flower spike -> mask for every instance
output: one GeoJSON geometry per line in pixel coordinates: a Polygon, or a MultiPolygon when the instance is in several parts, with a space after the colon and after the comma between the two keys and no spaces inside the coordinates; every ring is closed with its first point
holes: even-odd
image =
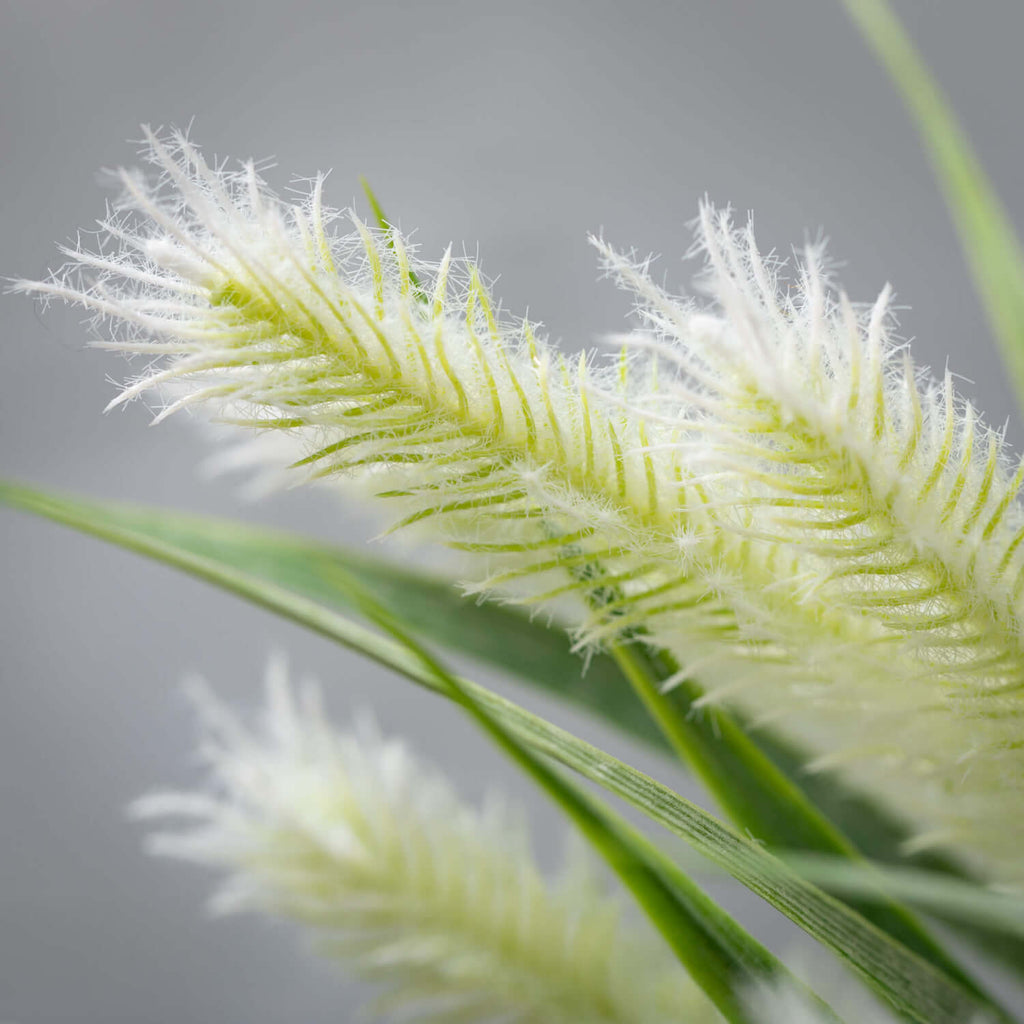
{"type": "Polygon", "coordinates": [[[506,1021],[510,1024],[710,1024],[719,1017],[655,937],[623,924],[619,906],[604,891],[578,848],[559,884],[548,884],[535,866],[521,818],[493,802],[482,813],[463,805],[443,778],[416,761],[401,742],[383,739],[367,721],[350,734],[337,734],[325,720],[316,689],[295,690],[280,662],[270,664],[266,705],[260,727],[251,733],[202,686],[192,690],[206,727],[202,751],[211,775],[207,789],[195,793],[156,793],[135,803],[135,816],[170,828],[149,838],[152,852],[222,869],[229,873],[211,904],[218,912],[259,911],[300,924],[322,950],[383,990],[369,1009],[375,1018],[441,1022],[506,1021]]]}
{"type": "MultiPolygon", "coordinates": [[[[873,305],[861,311],[829,286],[820,246],[807,247],[795,283],[783,291],[779,266],[761,257],[750,228],[736,232],[728,213],[704,206],[699,231],[707,264],[703,285],[715,304],[711,308],[676,299],[657,287],[643,270],[598,241],[607,269],[638,296],[641,317],[655,341],[639,340],[674,370],[675,378],[636,409],[666,409],[677,390],[696,397],[680,414],[680,457],[708,470],[706,491],[718,524],[738,537],[770,545],[779,558],[792,559],[782,587],[795,606],[827,609],[839,631],[830,636],[797,615],[751,609],[768,637],[821,666],[815,685],[777,675],[704,682],[725,687],[761,720],[773,719],[827,754],[817,766],[840,765],[913,819],[946,819],[929,838],[980,852],[1010,878],[1020,879],[1018,806],[1024,781],[1019,720],[1024,708],[1024,549],[1024,515],[1017,497],[1024,471],[1010,462],[1002,434],[983,425],[975,410],[955,394],[950,373],[937,383],[916,369],[906,349],[891,340],[891,291],[887,286],[873,305]],[[859,648],[846,624],[862,630],[859,648]],[[791,584],[806,581],[802,596],[791,584]]],[[[744,602],[743,579],[722,581],[735,603],[744,602]]]]}
{"type": "MultiPolygon", "coordinates": [[[[626,404],[636,384],[627,364],[569,363],[527,323],[507,324],[474,265],[446,254],[436,266],[421,261],[395,230],[383,236],[323,205],[319,183],[306,203],[286,203],[269,192],[250,164],[235,172],[211,169],[187,138],[148,135],[154,180],[123,171],[124,197],[106,227],[119,252],[84,253],[50,281],[20,287],[80,304],[93,311],[104,336],[99,345],[147,356],[153,367],[126,386],[114,405],[151,393],[164,402],[158,420],[181,408],[204,408],[215,420],[289,438],[294,480],[358,479],[395,511],[391,530],[417,528],[476,556],[474,585],[485,592],[504,587],[533,602],[574,600],[581,642],[652,626],[660,616],[703,657],[728,656],[729,613],[688,569],[689,553],[712,525],[697,501],[691,509],[674,457],[644,423],[615,408],[595,408],[591,395],[609,389],[626,404]]],[[[703,557],[720,556],[713,535],[703,557]]]]}
{"type": "Polygon", "coordinates": [[[249,163],[234,172],[210,167],[186,137],[148,134],[152,179],[122,171],[123,199],[105,224],[115,251],[71,252],[69,267],[50,281],[19,287],[81,304],[95,312],[109,345],[154,362],[115,402],[155,392],[167,413],[194,406],[291,451],[293,479],[358,480],[393,509],[393,527],[428,532],[471,557],[472,589],[569,610],[580,646],[639,639],[670,650],[712,700],[739,701],[755,722],[774,721],[812,750],[818,767],[837,767],[905,817],[925,840],[952,846],[989,877],[1019,885],[1024,752],[1018,725],[1024,705],[1024,512],[1017,497],[1024,471],[1009,464],[1002,438],[956,395],[950,376],[930,382],[892,339],[889,290],[865,311],[831,288],[819,246],[810,246],[791,286],[783,291],[779,264],[760,255],[751,231],[734,231],[727,213],[703,207],[698,232],[709,302],[680,300],[652,283],[646,268],[597,241],[608,271],[636,294],[644,324],[613,363],[565,359],[526,324],[507,324],[474,265],[445,255],[437,266],[422,261],[395,230],[382,235],[323,206],[320,178],[306,202],[288,203],[272,194],[249,163]]]}

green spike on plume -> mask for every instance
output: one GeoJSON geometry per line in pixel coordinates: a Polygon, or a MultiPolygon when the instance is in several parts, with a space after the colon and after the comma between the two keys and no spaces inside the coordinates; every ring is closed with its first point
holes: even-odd
{"type": "MultiPolygon", "coordinates": [[[[785,570],[776,589],[790,607],[770,598],[750,607],[749,625],[820,670],[818,681],[762,673],[742,680],[702,679],[739,700],[763,721],[774,719],[824,752],[817,765],[841,765],[915,821],[943,822],[919,842],[946,841],[978,856],[980,865],[1020,881],[1019,830],[1011,809],[1020,797],[1024,763],[1018,751],[1024,696],[1024,641],[1021,636],[1024,518],[1017,497],[1024,469],[1011,465],[1001,433],[984,426],[974,409],[955,394],[950,373],[936,383],[917,370],[905,348],[893,342],[888,287],[870,308],[858,309],[829,286],[819,247],[809,247],[788,290],[780,286],[779,267],[760,257],[751,230],[735,231],[727,214],[703,208],[700,229],[713,310],[673,298],[653,284],[645,272],[598,241],[610,273],[636,292],[649,332],[635,341],[675,370],[676,380],[634,403],[635,414],[678,426],[680,459],[705,469],[704,492],[721,528],[768,549],[785,570]],[[814,608],[822,615],[821,629],[809,628],[805,615],[814,608]]],[[[751,600],[745,580],[720,573],[720,591],[737,606],[751,600]]]]}
{"type": "Polygon", "coordinates": [[[393,509],[392,529],[416,528],[461,549],[472,561],[473,588],[547,606],[572,604],[580,647],[638,636],[669,650],[713,700],[738,700],[753,714],[779,723],[917,825],[923,840],[950,844],[991,878],[1021,883],[1017,809],[1024,780],[1024,747],[1018,741],[1024,677],[1020,645],[1024,518],[1016,498],[1021,475],[1008,466],[1000,439],[954,393],[951,384],[925,381],[890,337],[887,293],[866,312],[833,293],[813,249],[787,294],[747,233],[734,234],[725,215],[703,211],[700,232],[712,302],[703,307],[668,296],[637,266],[599,242],[609,271],[638,294],[646,323],[607,364],[563,359],[527,324],[508,325],[473,265],[445,255],[437,266],[420,261],[396,230],[339,229],[340,215],[323,207],[320,181],[303,204],[272,196],[250,164],[235,172],[210,169],[187,139],[149,137],[156,180],[123,172],[124,199],[105,226],[119,246],[112,254],[69,251],[70,268],[50,281],[20,287],[82,304],[98,314],[109,346],[158,360],[112,404],[151,392],[166,398],[160,417],[195,404],[290,451],[294,479],[357,480],[393,509]]]}

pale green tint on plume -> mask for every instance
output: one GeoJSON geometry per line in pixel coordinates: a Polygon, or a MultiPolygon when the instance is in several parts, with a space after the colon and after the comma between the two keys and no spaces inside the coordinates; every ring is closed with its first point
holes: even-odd
{"type": "Polygon", "coordinates": [[[768,544],[785,570],[767,595],[749,594],[747,577],[727,564],[714,568],[720,590],[744,616],[747,632],[800,656],[801,671],[733,677],[702,675],[713,693],[738,700],[762,721],[773,721],[824,751],[818,766],[840,765],[925,829],[919,843],[946,842],[976,857],[979,866],[1007,880],[1019,881],[1022,828],[1014,813],[1024,775],[1019,723],[1024,707],[1024,649],[1020,640],[1024,522],[1016,497],[1024,470],[1010,467],[1002,435],[983,425],[974,409],[955,394],[950,372],[938,383],[917,370],[905,347],[893,342],[888,288],[870,308],[858,309],[830,286],[820,247],[809,246],[792,282],[779,280],[779,265],[760,257],[751,230],[736,232],[727,215],[703,208],[700,235],[708,263],[703,285],[715,301],[711,309],[666,294],[629,261],[602,246],[610,271],[637,293],[650,334],[635,342],[658,355],[671,378],[635,404],[635,414],[669,424],[686,435],[677,443],[681,460],[705,473],[702,487],[720,527],[753,544],[768,544]]]}
{"type": "Polygon", "coordinates": [[[229,874],[212,901],[216,911],[256,910],[301,924],[322,951],[383,989],[370,1008],[372,1017],[426,1022],[499,1021],[520,1024],[697,1024],[721,1020],[652,932],[636,931],[622,922],[620,902],[611,899],[578,848],[570,856],[560,883],[549,885],[535,866],[521,816],[493,801],[480,812],[461,803],[444,779],[413,758],[402,742],[383,739],[366,721],[349,735],[334,732],[323,716],[316,689],[293,690],[280,662],[269,670],[267,704],[258,730],[247,730],[203,688],[193,688],[205,725],[202,753],[210,773],[208,787],[198,792],[153,794],[134,805],[138,817],[181,822],[148,842],[153,852],[223,869],[229,874]]]}
{"type": "Polygon", "coordinates": [[[112,254],[71,251],[69,274],[26,288],[82,303],[110,322],[115,337],[101,344],[164,361],[126,389],[117,402],[172,383],[179,392],[160,414],[201,403],[219,419],[286,442],[307,477],[356,477],[396,509],[397,526],[423,528],[474,557],[476,587],[546,604],[574,598],[581,646],[643,634],[671,650],[714,699],[733,698],[799,736],[907,817],[928,839],[950,844],[991,877],[1020,882],[1020,825],[1013,826],[1024,761],[1016,740],[1022,677],[1019,614],[1023,520],[1000,442],[944,385],[925,383],[888,336],[886,297],[864,312],[832,295],[814,252],[787,296],[752,243],[707,209],[701,231],[713,301],[704,308],[666,296],[633,264],[603,247],[610,270],[639,292],[648,327],[602,370],[586,357],[567,362],[524,325],[505,325],[473,265],[445,257],[436,267],[415,261],[400,237],[375,235],[357,220],[349,234],[334,234],[318,181],[304,204],[287,204],[269,193],[250,164],[235,173],[209,169],[185,138],[150,139],[156,181],[124,172],[125,195],[109,227],[112,254]]]}
{"type": "Polygon", "coordinates": [[[503,323],[474,265],[445,256],[437,266],[417,262],[397,235],[382,238],[357,221],[347,235],[331,233],[340,215],[322,208],[319,182],[305,204],[286,204],[270,194],[250,164],[235,174],[211,170],[185,138],[150,138],[157,180],[123,172],[124,196],[106,227],[113,242],[110,253],[70,252],[69,274],[26,288],[81,303],[97,312],[108,338],[99,345],[166,360],[125,389],[114,405],[154,389],[176,390],[157,418],[200,403],[219,420],[259,432],[268,445],[281,435],[309,479],[356,477],[394,508],[398,527],[426,529],[475,558],[478,588],[516,593],[527,603],[573,601],[583,643],[623,635],[629,628],[665,625],[710,660],[752,660],[732,615],[688,569],[698,549],[703,560],[743,558],[762,585],[772,582],[772,569],[712,524],[696,491],[688,495],[677,455],[645,450],[667,433],[598,401],[609,388],[624,398],[637,389],[635,360],[616,357],[600,370],[585,358],[569,362],[524,324],[503,323]]]}

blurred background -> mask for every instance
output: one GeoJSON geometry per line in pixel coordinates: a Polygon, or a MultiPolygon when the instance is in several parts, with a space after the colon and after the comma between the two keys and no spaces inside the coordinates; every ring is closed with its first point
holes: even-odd
{"type": "MultiPolygon", "coordinates": [[[[336,206],[355,201],[358,174],[368,175],[389,211],[431,257],[451,241],[479,255],[507,309],[543,321],[550,335],[574,350],[623,325],[630,301],[598,276],[585,233],[600,229],[616,244],[664,254],[659,267],[673,285],[686,283],[694,268],[681,262],[700,196],[755,212],[760,243],[783,251],[824,230],[850,295],[864,301],[893,281],[917,360],[941,370],[947,361],[993,423],[1016,414],[937,189],[902,107],[835,0],[520,1],[354,2],[350,0],[0,0],[0,275],[39,277],[59,262],[55,247],[103,213],[100,169],[134,162],[140,123],[188,125],[208,154],[276,159],[274,186],[333,167],[327,193],[336,206]]],[[[545,864],[557,862],[562,822],[453,709],[317,639],[196,582],[43,522],[0,510],[0,1020],[22,1024],[331,1023],[350,1019],[361,991],[304,950],[287,931],[247,917],[210,923],[202,909],[213,879],[200,871],[147,858],[124,806],[149,787],[195,781],[194,728],[179,682],[185,672],[200,672],[233,704],[254,705],[269,651],[285,648],[295,672],[321,678],[337,722],[369,704],[387,732],[400,733],[447,771],[470,800],[497,786],[527,802],[545,864]]],[[[204,478],[195,468],[208,451],[185,415],[151,432],[143,405],[102,416],[125,365],[87,348],[77,313],[6,296],[0,304],[0,474],[83,492],[277,524],[341,542],[361,542],[375,528],[325,492],[293,491],[253,506],[240,501],[236,481],[204,478]]],[[[1018,225],[1024,225],[1019,119],[1024,6],[1014,0],[894,2],[961,116],[1018,225]]],[[[520,699],[695,795],[688,780],[611,733],[527,692],[520,699]]],[[[763,940],[784,951],[795,941],[794,929],[743,893],[717,882],[713,888],[763,940]]]]}

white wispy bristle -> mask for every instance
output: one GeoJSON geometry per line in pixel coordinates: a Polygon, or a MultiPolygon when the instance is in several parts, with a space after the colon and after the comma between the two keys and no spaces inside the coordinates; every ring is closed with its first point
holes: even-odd
{"type": "Polygon", "coordinates": [[[414,759],[402,742],[383,739],[366,720],[352,734],[335,733],[324,718],[316,689],[293,690],[280,661],[271,665],[265,711],[257,730],[249,731],[204,688],[193,689],[205,726],[202,750],[211,778],[198,792],[152,794],[135,803],[134,813],[147,821],[180,819],[180,826],[149,838],[152,852],[211,866],[228,872],[212,903],[217,912],[260,911],[300,924],[322,951],[383,990],[370,1012],[389,1019],[559,1024],[630,1022],[634,1024],[699,1024],[720,1019],[654,934],[637,932],[621,920],[621,906],[605,892],[578,848],[557,885],[546,882],[535,865],[521,816],[493,801],[481,812],[463,805],[442,777],[414,759]]]}
{"type": "MultiPolygon", "coordinates": [[[[1020,882],[1019,846],[1024,830],[1016,811],[1024,785],[1019,722],[1024,706],[1024,644],[1022,625],[1024,513],[1017,498],[1024,470],[1012,464],[1001,432],[990,429],[954,391],[951,374],[936,382],[916,368],[906,348],[893,340],[888,286],[871,307],[856,309],[828,280],[821,246],[808,246],[793,282],[781,280],[782,265],[761,256],[750,228],[737,231],[727,213],[704,206],[698,231],[712,309],[665,294],[636,263],[598,242],[609,271],[636,294],[647,333],[636,343],[659,356],[665,369],[660,389],[636,405],[636,414],[678,424],[680,459],[698,459],[708,476],[704,491],[722,529],[769,548],[789,566],[775,591],[785,603],[749,601],[749,624],[817,666],[818,680],[785,678],[782,674],[704,680],[743,705],[761,722],[777,722],[821,752],[814,767],[838,766],[916,821],[930,822],[915,845],[944,844],[971,851],[980,867],[1020,882]],[[848,623],[863,629],[858,642],[848,623]]],[[[725,573],[721,585],[742,604],[746,580],[725,573]]]]}
{"type": "Polygon", "coordinates": [[[477,560],[471,588],[538,604],[573,600],[580,646],[638,639],[669,649],[714,700],[740,701],[756,721],[772,721],[807,744],[819,767],[837,767],[913,823],[921,839],[954,847],[988,877],[1021,883],[1019,798],[1024,790],[1022,606],[1024,580],[1024,516],[1016,496],[1023,474],[1008,465],[1002,442],[954,392],[950,377],[931,383],[890,338],[889,292],[864,311],[833,290],[814,246],[791,283],[724,214],[705,208],[698,231],[710,301],[680,300],[652,284],[645,267],[598,242],[609,272],[637,294],[645,323],[608,367],[586,357],[566,361],[527,324],[505,322],[474,265],[445,255],[435,265],[418,259],[398,232],[377,233],[322,206],[320,178],[304,202],[286,202],[269,192],[251,163],[234,172],[209,167],[187,138],[148,135],[154,178],[123,172],[124,197],[106,225],[109,251],[70,251],[71,265],[51,280],[19,287],[82,304],[95,312],[106,344],[153,361],[114,403],[175,386],[160,415],[196,406],[223,422],[296,452],[294,478],[357,481],[394,510],[395,527],[425,530],[477,560]]]}

